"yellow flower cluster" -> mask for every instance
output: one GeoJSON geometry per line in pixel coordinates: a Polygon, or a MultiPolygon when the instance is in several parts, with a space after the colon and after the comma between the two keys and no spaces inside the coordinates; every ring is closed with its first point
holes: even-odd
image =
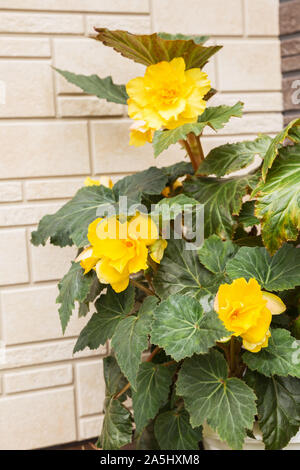
{"type": "Polygon", "coordinates": [[[148,253],[155,262],[159,263],[163,256],[164,250],[167,245],[167,241],[160,239],[156,224],[146,215],[138,214],[129,221],[121,222],[116,217],[112,217],[104,219],[99,218],[90,224],[88,231],[88,239],[91,245],[84,249],[82,253],[77,257],[76,261],[81,263],[86,275],[91,269],[95,269],[100,282],[106,284],[110,284],[116,292],[120,292],[126,289],[129,283],[129,278],[131,273],[135,273],[148,268],[148,253]]]}
{"type": "Polygon", "coordinates": [[[84,182],[84,185],[87,186],[100,186],[102,185],[107,187],[111,189],[113,187],[113,183],[111,179],[107,176],[100,176],[98,180],[95,180],[89,177],[86,178],[84,182]]]}
{"type": "Polygon", "coordinates": [[[130,145],[141,146],[147,142],[151,142],[155,130],[164,129],[172,129],[187,123],[196,122],[198,117],[205,110],[206,102],[203,98],[207,94],[211,87],[207,74],[203,72],[200,68],[196,68],[185,70],[185,61],[181,56],[168,62],[164,61],[148,66],[144,76],[135,78],[129,81],[126,88],[129,97],[128,102],[128,112],[130,117],[136,121],[131,128],[130,139],[130,145]]]}
{"type": "Polygon", "coordinates": [[[281,314],[287,309],[279,297],[270,293],[262,291],[260,286],[256,280],[252,278],[247,282],[243,277],[235,280],[232,284],[222,284],[219,289],[216,297],[214,307],[220,318],[229,332],[233,332],[233,336],[240,336],[243,340],[243,344],[244,348],[252,352],[258,352],[264,347],[268,347],[268,340],[271,335],[269,328],[273,315],[281,314]]]}

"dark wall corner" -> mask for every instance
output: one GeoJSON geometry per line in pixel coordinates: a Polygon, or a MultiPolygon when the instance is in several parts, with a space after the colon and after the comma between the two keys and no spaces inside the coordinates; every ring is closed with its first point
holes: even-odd
{"type": "Polygon", "coordinates": [[[284,122],[286,124],[293,119],[300,116],[300,0],[280,0],[280,34],[281,46],[282,68],[282,72],[283,106],[284,122]]]}

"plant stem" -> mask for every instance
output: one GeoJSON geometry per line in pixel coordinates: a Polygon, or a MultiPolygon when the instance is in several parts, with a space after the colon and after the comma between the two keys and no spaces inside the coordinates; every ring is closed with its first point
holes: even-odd
{"type": "Polygon", "coordinates": [[[174,360],[167,362],[160,365],[167,367],[171,365],[176,364],[176,361],[174,360]]]}
{"type": "Polygon", "coordinates": [[[184,146],[190,158],[194,171],[196,172],[198,168],[199,164],[196,160],[188,142],[185,140],[180,140],[179,142],[184,146]]]}
{"type": "Polygon", "coordinates": [[[131,284],[136,287],[142,290],[149,295],[158,297],[156,293],[152,290],[145,286],[139,282],[133,279],[130,279],[131,284]]]}
{"type": "Polygon", "coordinates": [[[197,136],[193,133],[189,133],[187,137],[187,141],[193,156],[193,158],[195,165],[194,170],[195,168],[195,173],[198,169],[198,168],[204,159],[204,155],[202,147],[200,140],[200,136],[197,136]]]}
{"type": "Polygon", "coordinates": [[[202,162],[205,158],[201,142],[200,137],[201,136],[197,136],[196,138],[198,149],[199,154],[201,157],[202,162]]]}
{"type": "Polygon", "coordinates": [[[130,383],[128,382],[114,397],[114,399],[117,399],[130,388],[130,383]]]}
{"type": "Polygon", "coordinates": [[[145,362],[151,362],[151,361],[155,355],[159,352],[161,348],[158,346],[156,346],[154,350],[152,352],[148,357],[145,362]]]}
{"type": "MultiPolygon", "coordinates": [[[[129,382],[114,396],[114,399],[117,399],[127,391],[130,387],[131,386],[129,382]]],[[[156,346],[154,350],[152,352],[148,357],[145,362],[151,362],[151,361],[155,355],[159,352],[161,348],[158,346],[156,346]]]]}
{"type": "Polygon", "coordinates": [[[229,351],[228,344],[220,343],[222,342],[217,342],[217,346],[223,350],[225,354],[225,355],[228,365],[230,365],[230,355],[229,351]]]}
{"type": "Polygon", "coordinates": [[[235,353],[235,337],[233,336],[231,336],[230,347],[230,376],[232,376],[234,374],[235,370],[235,365],[236,363],[235,358],[236,360],[235,353]]]}

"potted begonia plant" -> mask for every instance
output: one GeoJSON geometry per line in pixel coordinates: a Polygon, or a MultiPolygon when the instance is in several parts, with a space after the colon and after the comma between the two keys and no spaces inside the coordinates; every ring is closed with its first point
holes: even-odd
{"type": "Polygon", "coordinates": [[[119,30],[97,29],[96,40],[146,67],[144,75],[130,80],[126,85],[117,85],[108,77],[78,75],[67,71],[56,70],[85,92],[114,103],[128,104],[128,115],[133,120],[128,143],[139,147],[143,159],[143,145],[151,142],[156,157],[173,144],[181,145],[183,161],[163,168],[154,167],[120,179],[113,185],[109,178],[88,178],[84,187],[55,214],[45,216],[32,234],[32,244],[44,245],[48,239],[57,246],[77,245],[78,253],[68,272],[59,283],[59,314],[64,333],[77,301],[80,317],[92,313],[74,348],[75,353],[85,348],[96,349],[110,340],[111,355],[103,360],[106,386],[105,413],[99,444],[101,449],[118,449],[133,441],[137,449],[198,449],[202,438],[206,449],[251,448],[282,449],[300,447],[300,349],[299,345],[300,257],[299,239],[300,217],[300,120],[294,120],[274,138],[263,134],[252,140],[222,145],[205,154],[200,140],[207,126],[216,131],[224,127],[228,121],[242,116],[243,103],[239,102],[232,106],[209,106],[209,100],[216,92],[203,68],[221,46],[204,46],[206,37],[165,34],[138,35],[119,30]],[[132,399],[132,408],[125,400],[132,399]]]}

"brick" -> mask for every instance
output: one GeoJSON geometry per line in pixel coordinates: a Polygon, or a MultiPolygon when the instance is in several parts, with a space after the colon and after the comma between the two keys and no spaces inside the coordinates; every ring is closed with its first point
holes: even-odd
{"type": "Polygon", "coordinates": [[[81,177],[80,179],[64,179],[56,180],[50,179],[27,181],[25,183],[25,192],[27,200],[53,199],[60,198],[70,198],[74,196],[78,189],[80,189],[84,184],[85,177],[81,177]]]}
{"type": "Polygon", "coordinates": [[[27,369],[22,372],[13,372],[5,374],[4,378],[3,378],[5,393],[8,394],[25,391],[71,384],[73,379],[72,364],[57,366],[43,368],[27,369]]]}
{"type": "Polygon", "coordinates": [[[38,365],[51,363],[59,361],[66,361],[94,356],[105,355],[107,354],[107,346],[101,346],[96,350],[90,350],[86,348],[85,350],[73,356],[73,349],[77,340],[78,339],[64,339],[36,344],[8,347],[6,349],[6,359],[5,363],[0,363],[0,370],[8,370],[14,368],[19,368],[38,364],[38,365]]]}
{"type": "Polygon", "coordinates": [[[86,18],[86,34],[95,34],[94,27],[105,27],[112,30],[119,29],[128,31],[132,33],[139,34],[150,34],[150,16],[141,17],[137,16],[119,16],[97,15],[88,15],[86,18]]]}
{"type": "Polygon", "coordinates": [[[288,72],[292,72],[299,71],[299,76],[300,74],[300,54],[296,55],[295,55],[287,57],[283,57],[282,60],[282,70],[284,73],[288,72]]]}
{"type": "Polygon", "coordinates": [[[51,57],[50,43],[48,38],[44,38],[34,39],[26,37],[18,38],[8,37],[0,38],[0,56],[3,57],[51,57]]]}
{"type": "Polygon", "coordinates": [[[0,8],[31,10],[41,10],[72,11],[88,11],[115,12],[131,12],[135,13],[138,12],[145,13],[149,12],[149,4],[148,0],[126,0],[126,2],[123,0],[101,0],[101,4],[98,0],[64,0],[63,2],[60,0],[26,0],[26,2],[23,0],[0,0],[0,8]]]}
{"type": "Polygon", "coordinates": [[[76,430],[74,406],[74,393],[72,387],[67,387],[69,388],[30,393],[13,397],[7,397],[0,399],[0,412],[1,416],[0,429],[0,448],[4,450],[22,450],[39,448],[76,440],[76,430]]]}
{"type": "Polygon", "coordinates": [[[132,122],[122,121],[113,121],[105,120],[105,122],[95,121],[91,122],[92,136],[92,141],[94,149],[94,156],[95,160],[94,164],[96,173],[119,173],[122,171],[131,172],[143,170],[152,165],[157,166],[162,166],[169,165],[177,161],[181,161],[184,155],[183,151],[177,146],[172,146],[155,160],[153,154],[153,149],[151,145],[147,144],[143,147],[137,147],[129,146],[129,128],[132,122]]]}
{"type": "Polygon", "coordinates": [[[219,73],[220,89],[223,91],[258,91],[266,90],[271,91],[275,90],[277,91],[281,90],[280,50],[279,41],[275,40],[270,40],[266,41],[262,40],[250,40],[239,41],[223,40],[224,47],[218,54],[218,62],[221,73],[219,73]]]}
{"type": "Polygon", "coordinates": [[[298,0],[292,0],[294,1],[285,2],[280,4],[280,34],[282,35],[295,33],[300,31],[300,4],[298,0]]]}
{"type": "Polygon", "coordinates": [[[211,0],[208,2],[205,0],[189,0],[188,5],[181,0],[152,0],[153,9],[154,27],[155,31],[166,31],[171,33],[178,32],[185,34],[233,35],[243,35],[242,4],[241,0],[228,0],[220,2],[219,0],[211,0]]]}
{"type": "Polygon", "coordinates": [[[22,199],[22,188],[21,183],[17,182],[8,182],[6,183],[0,183],[0,202],[14,202],[21,201],[22,199]]]}
{"type": "Polygon", "coordinates": [[[42,217],[47,214],[56,212],[60,208],[62,204],[56,204],[30,204],[6,205],[0,206],[0,227],[7,227],[15,225],[30,225],[37,224],[42,217]]]}
{"type": "MultiPolygon", "coordinates": [[[[97,41],[87,38],[81,38],[65,39],[54,39],[54,57],[55,67],[67,70],[76,73],[81,73],[86,75],[97,74],[102,78],[111,75],[116,83],[125,83],[132,78],[144,74],[145,67],[125,58],[110,48],[97,41]]],[[[58,93],[78,93],[81,91],[74,85],[70,84],[60,75],[56,73],[57,87],[58,93]]]]}
{"type": "Polygon", "coordinates": [[[0,73],[1,79],[6,85],[6,100],[5,105],[0,105],[0,117],[31,117],[54,116],[53,88],[52,79],[52,70],[49,62],[23,60],[15,61],[11,61],[0,60],[0,73]]]}
{"type": "Polygon", "coordinates": [[[105,385],[103,375],[103,364],[102,360],[94,360],[76,365],[78,409],[79,416],[89,415],[103,412],[105,393],[105,385]]]}
{"type": "Polygon", "coordinates": [[[295,77],[286,77],[288,78],[283,78],[282,84],[283,90],[284,110],[294,111],[299,110],[300,110],[300,76],[299,78],[295,77]]]}
{"type": "Polygon", "coordinates": [[[22,283],[28,282],[29,278],[27,261],[26,240],[26,233],[24,229],[15,230],[0,230],[0,245],[2,246],[1,265],[2,267],[0,271],[0,285],[4,285],[22,283]]]}
{"type": "MultiPolygon", "coordinates": [[[[57,285],[47,286],[30,287],[19,289],[3,290],[1,294],[2,308],[3,340],[8,345],[23,343],[31,343],[37,341],[49,340],[63,337],[60,322],[58,310],[59,306],[56,302],[58,292],[57,285]]],[[[65,337],[77,336],[86,324],[88,319],[83,317],[78,318],[75,310],[67,327],[65,337]]]]}
{"type": "Polygon", "coordinates": [[[281,42],[281,53],[282,57],[283,57],[300,54],[300,36],[299,38],[295,37],[297,38],[289,39],[282,39],[281,42]]]}
{"type": "Polygon", "coordinates": [[[59,116],[68,117],[87,116],[85,117],[94,116],[121,116],[124,112],[124,106],[114,103],[110,103],[103,99],[98,99],[97,97],[89,96],[81,96],[75,97],[71,97],[59,97],[58,102],[58,112],[59,116]]]}
{"type": "Polygon", "coordinates": [[[245,8],[246,26],[246,31],[249,36],[279,36],[279,0],[246,0],[245,8]]]}
{"type": "Polygon", "coordinates": [[[75,247],[68,247],[60,248],[49,243],[45,246],[36,247],[32,245],[30,247],[31,251],[32,269],[32,277],[34,282],[52,280],[60,280],[68,270],[70,266],[70,262],[75,259],[77,251],[75,247]]]}
{"type": "Polygon", "coordinates": [[[87,128],[86,122],[44,122],[4,123],[0,125],[0,136],[2,157],[0,161],[0,178],[42,176],[71,175],[90,173],[87,128]]]}
{"type": "Polygon", "coordinates": [[[217,83],[216,70],[216,61],[214,57],[212,57],[209,61],[204,67],[203,70],[207,73],[211,83],[211,87],[216,88],[218,87],[217,83]]]}
{"type": "Polygon", "coordinates": [[[84,32],[83,17],[79,15],[68,15],[46,14],[29,13],[9,12],[1,12],[0,33],[49,33],[68,34],[66,33],[75,34],[83,34],[84,32]]]}
{"type": "MultiPolygon", "coordinates": [[[[239,134],[243,134],[276,133],[282,130],[282,126],[283,122],[281,113],[261,113],[263,114],[255,113],[249,113],[251,114],[246,114],[241,118],[233,118],[228,122],[223,129],[218,130],[218,135],[239,134]]],[[[204,132],[204,135],[212,135],[216,132],[207,127],[204,132]]]]}
{"type": "Polygon", "coordinates": [[[281,92],[258,92],[248,93],[238,92],[236,93],[218,93],[209,101],[209,106],[213,106],[224,105],[232,106],[239,101],[242,101],[244,104],[244,111],[249,112],[282,111],[283,104],[282,101],[282,96],[281,92]]]}
{"type": "Polygon", "coordinates": [[[101,432],[104,416],[102,415],[98,415],[100,416],[97,416],[82,418],[79,421],[79,438],[80,440],[84,440],[94,438],[99,436],[101,432]]]}

